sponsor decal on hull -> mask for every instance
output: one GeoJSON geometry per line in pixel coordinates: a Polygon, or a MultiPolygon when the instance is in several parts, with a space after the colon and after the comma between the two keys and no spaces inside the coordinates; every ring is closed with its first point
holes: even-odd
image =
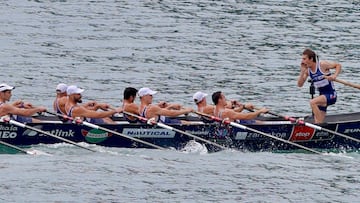
{"type": "MultiPolygon", "coordinates": [[[[235,138],[237,140],[247,140],[263,138],[266,138],[269,137],[258,133],[252,132],[237,132],[235,138]]],[[[286,132],[273,132],[267,133],[269,132],[265,132],[266,134],[270,134],[270,135],[278,137],[284,139],[286,139],[287,135],[286,132]]]]}
{"type": "Polygon", "coordinates": [[[123,130],[123,134],[133,137],[142,138],[173,138],[175,137],[175,133],[176,132],[165,129],[150,129],[142,128],[144,129],[134,128],[124,128],[123,130]]]}
{"type": "Polygon", "coordinates": [[[90,143],[99,143],[104,141],[109,137],[111,136],[111,133],[106,132],[102,130],[96,129],[91,129],[90,131],[84,130],[82,128],[81,132],[83,136],[84,136],[86,141],[90,143]]]}
{"type": "Polygon", "coordinates": [[[294,126],[294,128],[291,134],[290,141],[306,141],[311,140],[314,135],[315,129],[306,126],[302,126],[298,125],[300,126],[294,126]]]}
{"type": "Polygon", "coordinates": [[[17,133],[18,127],[14,126],[10,125],[12,126],[4,126],[0,125],[0,138],[7,139],[13,139],[17,137],[17,133]]]}
{"type": "Polygon", "coordinates": [[[360,128],[348,128],[344,130],[345,135],[346,134],[359,133],[360,133],[360,128]]]}
{"type": "MultiPolygon", "coordinates": [[[[55,129],[51,130],[42,130],[56,136],[61,137],[73,137],[75,136],[75,132],[71,129],[65,131],[61,129],[55,129]]],[[[49,136],[42,133],[37,132],[30,129],[26,129],[23,133],[22,135],[31,136],[29,137],[38,136],[49,136]]],[[[34,128],[41,130],[41,126],[34,126],[34,128]]]]}

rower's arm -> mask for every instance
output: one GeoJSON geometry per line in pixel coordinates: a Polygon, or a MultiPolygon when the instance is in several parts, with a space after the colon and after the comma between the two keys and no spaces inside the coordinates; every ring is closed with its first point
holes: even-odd
{"type": "Polygon", "coordinates": [[[308,69],[307,69],[305,64],[301,64],[300,71],[300,72],[297,83],[298,87],[302,87],[304,84],[308,76],[308,69]]]}
{"type": "Polygon", "coordinates": [[[243,113],[239,113],[229,110],[229,115],[228,117],[232,120],[250,120],[255,118],[260,115],[260,114],[264,112],[264,111],[262,108],[261,110],[253,111],[255,112],[243,113]]]}
{"type": "Polygon", "coordinates": [[[108,117],[116,113],[119,113],[120,111],[118,109],[106,111],[97,111],[89,110],[82,106],[78,106],[73,109],[72,114],[73,117],[80,117],[97,118],[103,118],[108,117]]]}
{"type": "Polygon", "coordinates": [[[341,64],[336,62],[330,61],[321,61],[321,66],[326,72],[330,69],[335,69],[335,72],[329,77],[328,78],[328,79],[333,80],[337,79],[336,78],[340,73],[342,68],[341,64]]]}
{"type": "Polygon", "coordinates": [[[155,105],[150,108],[152,109],[149,109],[149,116],[152,115],[161,115],[165,116],[174,117],[184,114],[189,113],[193,111],[193,109],[189,108],[183,108],[179,110],[170,110],[165,108],[161,108],[155,105]]]}
{"type": "Polygon", "coordinates": [[[20,108],[14,107],[16,106],[6,104],[6,106],[4,106],[5,110],[7,113],[8,114],[18,115],[23,116],[31,116],[37,113],[38,112],[45,112],[46,110],[46,108],[42,107],[35,107],[30,109],[20,108]]]}

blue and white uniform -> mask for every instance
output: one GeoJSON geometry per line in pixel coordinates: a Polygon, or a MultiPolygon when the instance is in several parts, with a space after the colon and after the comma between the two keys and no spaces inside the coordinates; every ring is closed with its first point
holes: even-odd
{"type": "Polygon", "coordinates": [[[309,67],[308,71],[309,75],[313,82],[314,82],[314,86],[319,90],[320,95],[324,95],[326,98],[327,102],[327,106],[325,107],[319,106],[319,109],[326,112],[328,106],[336,103],[337,97],[336,91],[335,90],[333,81],[330,81],[324,78],[324,76],[329,76],[332,74],[330,73],[326,74],[322,72],[320,66],[320,62],[317,62],[316,67],[316,71],[314,72],[313,73],[309,67]]]}

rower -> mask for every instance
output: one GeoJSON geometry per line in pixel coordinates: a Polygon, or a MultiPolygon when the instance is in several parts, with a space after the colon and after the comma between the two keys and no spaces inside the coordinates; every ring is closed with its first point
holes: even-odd
{"type": "Polygon", "coordinates": [[[257,121],[255,120],[251,120],[254,119],[262,113],[267,113],[268,109],[264,108],[251,112],[246,113],[238,112],[237,112],[233,109],[226,108],[227,102],[225,96],[221,91],[217,91],[212,94],[212,99],[215,105],[213,115],[222,119],[227,119],[231,122],[236,121],[246,123],[254,123],[257,121]]]}
{"type": "Polygon", "coordinates": [[[153,95],[157,93],[157,91],[154,91],[149,88],[145,87],[142,87],[138,92],[139,97],[141,102],[140,106],[139,111],[138,111],[141,116],[146,118],[148,119],[152,118],[156,118],[156,120],[166,124],[184,124],[188,123],[188,122],[177,119],[172,119],[168,117],[174,117],[192,112],[194,110],[191,108],[184,108],[176,109],[170,106],[168,106],[164,108],[162,108],[158,105],[152,105],[153,97],[153,95]]]}
{"type": "Polygon", "coordinates": [[[93,110],[87,108],[82,105],[77,104],[82,102],[82,97],[81,93],[85,90],[73,85],[70,86],[68,86],[67,91],[68,99],[65,105],[65,109],[66,113],[67,116],[75,118],[80,117],[86,120],[91,123],[98,124],[108,123],[109,124],[115,124],[115,122],[109,117],[113,115],[113,114],[122,112],[122,108],[110,109],[110,105],[103,103],[99,103],[95,102],[93,108],[93,110]],[[104,111],[96,111],[100,109],[104,111]]]}
{"type": "MultiPolygon", "coordinates": [[[[215,106],[213,105],[208,105],[206,99],[206,97],[209,95],[198,90],[193,96],[193,100],[195,103],[199,112],[204,113],[208,115],[214,115],[215,106]]],[[[236,112],[241,112],[245,109],[252,111],[254,109],[254,105],[250,103],[243,104],[235,100],[227,100],[226,103],[225,108],[234,110],[236,112]]],[[[213,120],[208,117],[204,116],[201,116],[201,120],[206,123],[213,122],[215,122],[213,120]]]]}
{"type": "Polygon", "coordinates": [[[66,91],[67,89],[67,85],[63,83],[61,83],[57,85],[56,90],[56,97],[53,103],[53,108],[56,113],[65,115],[65,105],[67,101],[67,95],[66,91]]]}
{"type": "MultiPolygon", "coordinates": [[[[138,115],[138,111],[139,107],[135,102],[136,97],[138,90],[132,87],[126,87],[123,93],[123,102],[122,107],[125,112],[127,112],[138,115]]],[[[137,123],[138,121],[138,119],[136,117],[125,114],[123,114],[124,118],[130,123],[137,123]]]]}
{"type": "Polygon", "coordinates": [[[0,117],[6,116],[7,114],[11,118],[19,122],[24,123],[29,123],[33,122],[37,123],[42,121],[39,120],[31,117],[31,116],[39,112],[45,112],[47,108],[43,107],[35,107],[30,103],[19,100],[11,104],[5,102],[9,102],[12,95],[12,90],[16,88],[8,85],[4,83],[0,85],[0,117]]]}

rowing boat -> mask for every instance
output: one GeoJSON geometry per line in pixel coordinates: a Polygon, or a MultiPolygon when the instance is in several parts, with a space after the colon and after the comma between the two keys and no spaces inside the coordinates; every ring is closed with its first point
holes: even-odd
{"type": "MultiPolygon", "coordinates": [[[[276,140],[258,133],[215,122],[213,123],[204,123],[196,116],[187,116],[180,118],[190,121],[189,124],[175,125],[170,125],[172,127],[221,145],[239,150],[252,151],[260,151],[291,150],[296,148],[295,146],[276,140]]],[[[254,124],[243,124],[259,131],[293,142],[300,144],[309,148],[329,150],[352,150],[360,148],[360,143],[334,134],[330,132],[319,130],[279,118],[271,117],[258,117],[261,122],[254,124]]],[[[55,116],[39,116],[38,118],[44,121],[41,123],[28,123],[28,125],[57,136],[62,137],[75,142],[84,142],[109,147],[140,148],[149,148],[149,146],[139,142],[98,129],[93,129],[85,125],[70,123],[63,123],[55,116]]],[[[166,148],[182,149],[192,138],[178,132],[145,123],[129,123],[121,117],[116,117],[117,124],[101,124],[102,127],[166,148]]],[[[19,146],[23,146],[41,144],[53,144],[62,141],[39,132],[6,123],[0,123],[0,139],[7,143],[19,146]]],[[[358,139],[360,138],[360,113],[350,113],[346,114],[328,115],[324,124],[319,125],[331,131],[342,133],[348,136],[358,139]]],[[[209,151],[218,151],[218,148],[207,144],[209,151]]],[[[312,117],[305,117],[305,122],[313,122],[312,117]]]]}

